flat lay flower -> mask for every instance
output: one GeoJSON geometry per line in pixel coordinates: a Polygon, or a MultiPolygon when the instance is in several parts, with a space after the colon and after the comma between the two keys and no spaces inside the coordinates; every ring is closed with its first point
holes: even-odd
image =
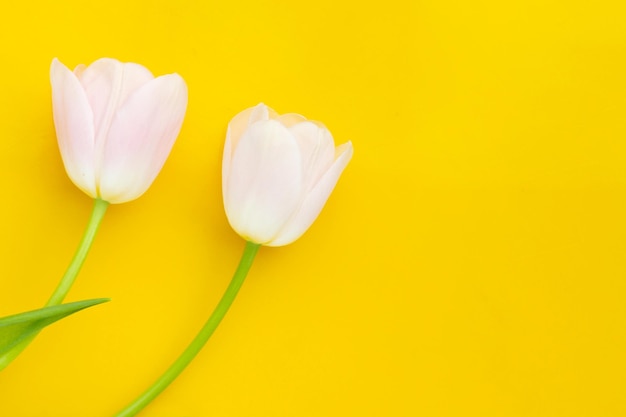
{"type": "Polygon", "coordinates": [[[102,58],[88,66],[80,65],[72,72],[56,58],[52,61],[50,74],[52,89],[54,123],[61,155],[67,173],[76,186],[92,197],[101,199],[110,203],[122,203],[136,199],[146,191],[157,176],[169,154],[181,128],[187,105],[187,88],[183,79],[177,74],[164,75],[155,78],[148,69],[138,64],[121,62],[111,58],[102,58]]]}
{"type": "Polygon", "coordinates": [[[280,115],[262,103],[237,114],[229,123],[223,156],[222,177],[223,198],[226,214],[233,229],[246,240],[268,246],[282,246],[295,241],[306,231],[318,216],[336,184],[341,174],[353,155],[353,148],[351,142],[335,147],[332,135],[323,124],[308,120],[297,114],[280,115]]]}
{"type": "MultiPolygon", "coordinates": [[[[162,168],[181,129],[187,106],[187,87],[180,75],[172,74],[155,77],[143,66],[107,58],[100,59],[88,66],[80,65],[72,71],[55,58],[50,69],[54,123],[60,152],[67,174],[76,186],[93,198],[93,208],[81,240],[63,276],[43,307],[0,317],[0,372],[13,362],[35,339],[44,328],[77,312],[108,301],[108,298],[96,298],[63,304],[85,261],[109,205],[134,200],[148,189],[162,168]]],[[[139,395],[116,413],[114,417],[134,417],[166,389],[185,369],[203,348],[228,312],[244,282],[262,245],[271,246],[287,245],[300,237],[317,218],[353,154],[351,141],[336,147],[332,135],[324,125],[295,114],[280,115],[262,103],[237,115],[229,122],[223,154],[222,181],[223,201],[228,219],[233,229],[246,240],[242,255],[230,282],[205,323],[183,351],[160,376],[139,395]]]]}
{"type": "Polygon", "coordinates": [[[106,301],[106,299],[97,299],[60,306],[71,288],[85,260],[109,204],[131,201],[142,195],[156,178],[169,154],[181,128],[187,105],[187,88],[183,79],[176,73],[155,78],[144,66],[108,58],[99,59],[89,66],[80,65],[72,72],[55,58],[51,63],[50,76],[52,88],[53,115],[60,151],[67,174],[75,185],[94,199],[92,212],[83,236],[73,257],[59,283],[43,308],[0,318],[0,371],[9,365],[29,344],[45,326],[79,310],[106,301]]]}
{"type": "Polygon", "coordinates": [[[281,246],[292,242],[302,235],[318,216],[344,169],[352,157],[353,149],[350,141],[336,148],[329,130],[321,123],[310,121],[297,114],[287,114],[280,116],[262,103],[237,114],[229,123],[223,157],[222,175],[223,197],[226,213],[231,226],[247,241],[240,261],[226,290],[202,328],[181,354],[159,378],[134,400],[121,410],[115,417],[133,417],[170,385],[191,362],[207,342],[230,308],[246,277],[261,246],[281,246]]]}

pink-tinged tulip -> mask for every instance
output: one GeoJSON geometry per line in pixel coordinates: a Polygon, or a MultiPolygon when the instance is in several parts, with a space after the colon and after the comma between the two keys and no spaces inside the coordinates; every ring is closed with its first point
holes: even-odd
{"type": "Polygon", "coordinates": [[[282,246],[295,241],[306,231],[318,216],[353,153],[352,143],[348,142],[336,148],[331,134],[325,126],[318,122],[310,121],[297,114],[279,115],[263,103],[237,114],[229,123],[223,158],[222,181],[225,210],[230,224],[239,235],[252,242],[269,246],[282,246]]]}
{"type": "Polygon", "coordinates": [[[51,77],[54,119],[60,151],[67,173],[76,186],[92,197],[115,203],[121,203],[136,199],[146,191],[157,176],[169,154],[181,128],[187,105],[187,88],[183,79],[176,73],[155,78],[148,69],[138,64],[121,62],[107,58],[100,59],[88,66],[80,65],[72,72],[55,58],[51,65],[51,77]]]}

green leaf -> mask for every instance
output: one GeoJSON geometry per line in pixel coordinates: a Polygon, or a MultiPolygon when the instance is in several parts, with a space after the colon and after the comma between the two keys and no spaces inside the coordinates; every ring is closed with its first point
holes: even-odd
{"type": "Polygon", "coordinates": [[[0,319],[0,359],[8,352],[22,342],[40,331],[45,327],[57,321],[83,309],[109,301],[109,299],[103,298],[75,302],[54,306],[45,307],[40,309],[17,314],[5,317],[0,319]]]}

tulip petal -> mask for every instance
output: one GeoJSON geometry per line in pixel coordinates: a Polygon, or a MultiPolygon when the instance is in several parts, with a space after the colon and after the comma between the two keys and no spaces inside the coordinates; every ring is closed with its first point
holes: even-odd
{"type": "Polygon", "coordinates": [[[302,172],[300,151],[296,140],[286,127],[273,120],[255,122],[245,131],[233,153],[227,187],[223,189],[226,214],[231,225],[241,236],[256,243],[263,243],[272,240],[298,206],[303,192],[301,178],[302,172]]]}
{"type": "Polygon", "coordinates": [[[87,67],[85,64],[78,64],[75,68],[73,72],[79,80],[83,72],[87,67]]]}
{"type": "Polygon", "coordinates": [[[305,121],[288,128],[297,139],[303,156],[303,181],[306,191],[310,190],[330,167],[333,163],[335,158],[335,148],[333,138],[330,132],[322,125],[309,121],[305,121]]]}
{"type": "Polygon", "coordinates": [[[307,121],[307,119],[303,116],[299,114],[295,113],[288,113],[279,116],[275,119],[285,126],[289,128],[299,123],[302,123],[307,121]]]}
{"type": "MultiPolygon", "coordinates": [[[[100,155],[111,124],[117,110],[127,99],[129,95],[154,78],[150,71],[141,65],[130,63],[122,63],[112,58],[103,58],[94,62],[86,68],[78,67],[74,71],[83,86],[95,117],[96,155],[100,155]]],[[[98,165],[102,161],[96,161],[98,165]]]]}
{"type": "Polygon", "coordinates": [[[143,194],[155,179],[168,156],[181,128],[187,104],[187,88],[183,79],[178,74],[170,74],[153,79],[131,94],[115,115],[105,142],[100,176],[99,191],[103,199],[112,203],[120,203],[132,200],[143,194]]]}
{"type": "Polygon", "coordinates": [[[50,75],[52,88],[53,114],[59,148],[68,175],[76,186],[92,197],[97,197],[95,174],[94,149],[94,133],[93,114],[86,95],[79,81],[72,72],[55,58],[52,62],[50,75]]]}
{"type": "Polygon", "coordinates": [[[222,162],[222,191],[224,203],[225,203],[225,199],[226,191],[228,187],[230,174],[230,168],[232,160],[232,155],[233,151],[231,135],[230,124],[227,130],[226,138],[224,146],[222,162]]]}
{"type": "Polygon", "coordinates": [[[235,149],[241,137],[247,128],[253,123],[270,119],[270,115],[275,113],[274,111],[262,103],[256,106],[243,110],[232,118],[228,125],[222,163],[222,186],[223,190],[227,188],[233,149],[235,149]]]}
{"type": "Polygon", "coordinates": [[[269,120],[272,110],[262,103],[261,103],[256,106],[246,109],[234,116],[229,123],[227,136],[230,136],[233,148],[236,148],[239,140],[247,128],[253,123],[264,120],[269,120]]]}
{"type": "Polygon", "coordinates": [[[350,141],[336,148],[337,157],[335,161],[328,171],[324,174],[314,187],[306,196],[299,208],[275,238],[270,242],[266,243],[267,246],[281,246],[289,244],[297,239],[308,229],[318,216],[335,186],[341,174],[353,155],[353,148],[350,141]]]}

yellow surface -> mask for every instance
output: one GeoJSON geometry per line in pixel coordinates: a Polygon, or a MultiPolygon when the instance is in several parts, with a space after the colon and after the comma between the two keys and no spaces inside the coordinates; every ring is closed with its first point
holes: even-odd
{"type": "Polygon", "coordinates": [[[174,151],[153,187],[138,201],[110,208],[85,266],[67,301],[110,296],[113,302],[80,313],[46,330],[0,377],[0,417],[107,417],[136,396],[176,357],[203,322],[227,284],[244,244],[229,228],[221,205],[220,166],[225,125],[236,112],[262,101],[281,112],[298,112],[327,124],[339,144],[352,139],[356,153],[320,218],[303,238],[286,248],[263,248],[246,283],[228,316],[194,364],[142,414],[147,417],[349,416],[614,417],[626,415],[626,24],[624,1],[503,1],[393,0],[376,3],[328,0],[305,1],[119,0],[89,2],[75,1],[12,1],[3,6],[0,31],[3,46],[0,73],[2,226],[0,316],[38,307],[47,299],[70,259],[92,204],[66,177],[55,144],[47,69],[53,56],[72,67],[105,56],[142,63],[156,74],[179,72],[187,81],[190,93],[188,116],[174,151]]]}

